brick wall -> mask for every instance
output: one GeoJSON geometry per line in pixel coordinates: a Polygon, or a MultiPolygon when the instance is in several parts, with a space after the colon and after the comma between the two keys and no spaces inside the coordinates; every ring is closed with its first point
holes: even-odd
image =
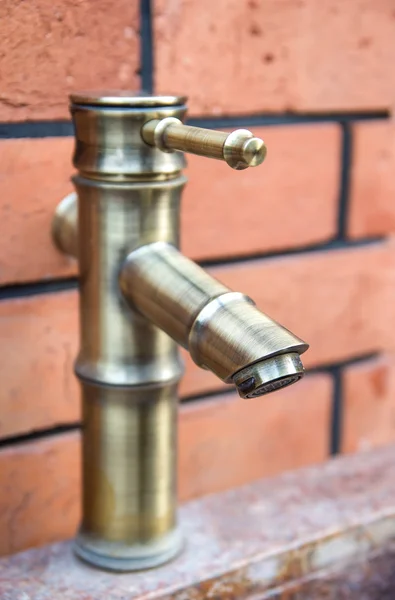
{"type": "Polygon", "coordinates": [[[190,96],[190,122],[215,128],[250,127],[267,141],[268,161],[259,169],[237,173],[220,163],[191,156],[182,215],[182,249],[230,286],[250,294],[262,309],[312,344],[304,359],[310,372],[300,384],[267,397],[244,402],[212,375],[199,369],[187,358],[187,373],[181,385],[179,487],[180,500],[234,487],[261,477],[327,459],[333,453],[359,451],[395,440],[395,241],[390,237],[395,229],[395,128],[389,116],[395,97],[395,12],[391,0],[316,1],[222,0],[141,0],[64,0],[20,2],[5,0],[0,5],[0,328],[0,555],[73,535],[79,518],[79,467],[80,411],[72,364],[77,350],[76,273],[74,262],[55,251],[50,238],[50,224],[55,205],[70,189],[72,141],[66,94],[78,88],[131,87],[157,91],[184,92],[190,96]]]}

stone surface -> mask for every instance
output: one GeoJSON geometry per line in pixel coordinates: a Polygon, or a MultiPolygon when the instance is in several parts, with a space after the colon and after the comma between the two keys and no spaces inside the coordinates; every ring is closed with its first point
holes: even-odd
{"type": "Polygon", "coordinates": [[[395,168],[395,120],[379,122],[360,123],[353,126],[353,153],[349,220],[348,233],[352,238],[383,235],[395,232],[395,180],[394,176],[395,168]]]}
{"type": "Polygon", "coordinates": [[[395,580],[393,567],[395,558],[395,549],[392,542],[387,547],[358,563],[326,572],[317,574],[307,579],[284,585],[277,590],[265,594],[260,600],[299,600],[392,600],[395,596],[395,580]]]}
{"type": "MultiPolygon", "coordinates": [[[[242,262],[232,265],[211,268],[210,272],[232,288],[250,295],[261,309],[309,343],[311,348],[304,354],[304,363],[308,366],[323,364],[394,347],[391,325],[394,321],[395,267],[394,241],[390,241],[352,249],[296,255],[280,258],[242,262]]],[[[78,416],[77,391],[72,365],[78,349],[77,334],[77,292],[62,292],[0,301],[0,338],[7,349],[0,362],[0,399],[2,410],[0,417],[0,437],[11,435],[75,420],[78,416]]],[[[198,367],[186,356],[186,374],[182,380],[180,390],[183,397],[229,388],[211,373],[198,367]]]]}
{"type": "Polygon", "coordinates": [[[1,33],[0,38],[0,121],[20,121],[38,119],[59,119],[68,118],[68,94],[80,89],[126,88],[139,89],[139,79],[137,75],[140,61],[138,29],[139,25],[138,0],[119,0],[115,3],[110,0],[98,0],[93,4],[86,0],[32,0],[28,2],[16,2],[12,0],[4,0],[0,6],[1,33]]]}
{"type": "MultiPolygon", "coordinates": [[[[183,251],[194,259],[220,258],[252,254],[323,242],[334,236],[336,231],[337,197],[339,174],[339,128],[335,125],[317,125],[274,128],[253,128],[255,133],[265,139],[269,148],[268,160],[260,167],[241,172],[232,170],[224,163],[193,156],[189,157],[187,174],[190,179],[183,196],[181,234],[183,251]]],[[[0,140],[0,284],[5,284],[60,277],[76,272],[76,263],[56,250],[51,239],[51,223],[56,204],[73,189],[70,178],[74,171],[71,162],[73,147],[73,138],[0,140]]]]}
{"type": "Polygon", "coordinates": [[[387,0],[361,0],[345,3],[338,0],[328,0],[324,2],[308,2],[301,0],[285,0],[278,2],[227,0],[199,0],[155,0],[155,45],[156,85],[157,91],[180,90],[188,93],[193,112],[197,114],[222,114],[276,111],[352,111],[390,108],[394,104],[395,14],[393,4],[387,0]]]}
{"type": "MultiPolygon", "coordinates": [[[[248,403],[231,394],[182,406],[179,413],[179,499],[185,500],[241,485],[268,475],[277,474],[285,470],[323,461],[327,456],[329,444],[329,432],[328,423],[332,392],[332,382],[328,375],[314,375],[296,385],[278,392],[275,400],[257,398],[248,403]],[[306,424],[315,424],[310,436],[306,436],[306,424]]],[[[76,431],[65,435],[54,435],[47,439],[21,444],[0,450],[0,489],[6,490],[0,501],[0,556],[74,535],[79,521],[80,481],[80,434],[76,431]]],[[[34,405],[27,412],[29,416],[34,409],[34,405]]]]}
{"type": "MultiPolygon", "coordinates": [[[[13,556],[0,561],[0,590],[3,600],[82,600],[118,600],[122,598],[146,600],[200,600],[211,598],[231,600],[263,597],[264,592],[294,581],[325,569],[344,568],[349,564],[366,561],[367,554],[383,549],[395,539],[395,470],[394,451],[393,447],[377,452],[338,459],[325,465],[291,473],[186,504],[181,510],[181,523],[188,543],[179,558],[163,567],[145,572],[119,575],[93,569],[75,559],[67,542],[13,556]]],[[[344,578],[351,580],[351,571],[344,578]]]]}
{"type": "Polygon", "coordinates": [[[347,368],[343,375],[343,400],[342,451],[346,452],[365,451],[375,447],[395,441],[395,362],[394,355],[390,355],[353,365],[347,368]]]}

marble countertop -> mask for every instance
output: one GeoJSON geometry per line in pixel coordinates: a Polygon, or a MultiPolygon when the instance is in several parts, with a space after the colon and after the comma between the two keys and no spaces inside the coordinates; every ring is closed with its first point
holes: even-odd
{"type": "Polygon", "coordinates": [[[178,559],[162,567],[145,572],[126,574],[115,574],[92,568],[76,559],[68,541],[21,553],[0,560],[0,597],[4,600],[149,600],[153,599],[180,600],[263,598],[265,593],[277,587],[324,570],[328,570],[361,561],[371,553],[376,553],[395,539],[395,447],[387,447],[376,451],[338,458],[321,465],[287,473],[275,478],[267,479],[227,492],[209,496],[183,505],[180,509],[180,519],[186,542],[185,550],[178,559]]]}

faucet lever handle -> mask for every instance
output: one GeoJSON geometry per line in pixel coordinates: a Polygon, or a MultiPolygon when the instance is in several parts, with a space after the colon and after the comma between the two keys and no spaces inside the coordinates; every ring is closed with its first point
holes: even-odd
{"type": "Polygon", "coordinates": [[[232,168],[238,170],[256,166],[262,163],[266,155],[267,150],[264,141],[254,136],[249,130],[243,129],[236,130],[230,133],[184,125],[180,120],[172,117],[168,117],[160,120],[154,119],[144,124],[141,131],[142,138],[148,145],[156,147],[165,152],[172,152],[176,150],[225,161],[232,168]]]}

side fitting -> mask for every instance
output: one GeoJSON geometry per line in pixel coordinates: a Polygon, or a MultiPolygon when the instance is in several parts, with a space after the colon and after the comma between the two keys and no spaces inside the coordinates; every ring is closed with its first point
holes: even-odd
{"type": "Polygon", "coordinates": [[[177,345],[185,347],[197,365],[213,372],[226,383],[235,385],[242,399],[262,395],[298,381],[305,373],[300,357],[309,345],[258,310],[251,298],[227,288],[178,251],[180,195],[187,179],[181,174],[185,164],[183,151],[225,161],[237,171],[262,163],[266,153],[264,142],[245,129],[226,133],[185,126],[182,122],[186,114],[185,98],[174,96],[147,96],[122,92],[93,94],[76,94],[71,97],[71,110],[75,131],[74,165],[79,173],[72,178],[77,191],[60,202],[53,221],[53,237],[59,249],[78,258],[80,297],[80,350],[74,368],[81,385],[83,414],[82,458],[83,474],[82,524],[74,546],[78,556],[92,564],[108,569],[126,571],[158,566],[176,556],[183,546],[176,519],[177,388],[183,369],[177,345]]]}

